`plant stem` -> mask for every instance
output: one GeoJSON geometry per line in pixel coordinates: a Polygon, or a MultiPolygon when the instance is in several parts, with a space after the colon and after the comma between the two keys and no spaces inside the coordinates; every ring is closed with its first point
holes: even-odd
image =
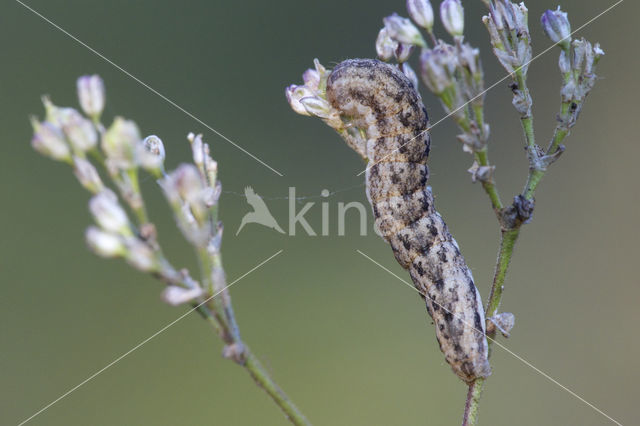
{"type": "MultiPolygon", "coordinates": [[[[498,213],[503,207],[497,188],[495,184],[491,179],[487,181],[482,181],[482,185],[485,191],[491,200],[492,206],[495,212],[498,213]]],[[[480,151],[475,152],[475,156],[476,160],[480,166],[489,166],[488,152],[486,147],[480,151]]]]}
{"type": "MultiPolygon", "coordinates": [[[[515,244],[520,232],[520,227],[509,230],[503,230],[501,234],[501,242],[499,254],[496,265],[493,282],[486,309],[486,318],[490,318],[496,314],[499,308],[504,288],[506,273],[512,257],[515,244]]],[[[480,398],[484,387],[485,379],[479,378],[469,385],[462,426],[474,426],[477,422],[480,398]]],[[[487,334],[487,343],[489,350],[496,334],[487,334]]]]}
{"type": "Polygon", "coordinates": [[[146,210],[144,203],[142,199],[142,195],[140,189],[138,170],[136,167],[127,171],[127,174],[130,180],[132,192],[131,196],[127,200],[135,215],[140,225],[143,225],[149,222],[148,216],[146,210]]]}
{"type": "Polygon", "coordinates": [[[521,112],[521,121],[526,141],[528,155],[531,165],[534,164],[538,157],[537,147],[535,142],[535,138],[532,111],[531,112],[532,104],[530,96],[525,73],[521,67],[515,71],[515,81],[522,96],[527,102],[527,112],[521,112]]]}
{"type": "Polygon", "coordinates": [[[462,426],[472,426],[476,424],[478,419],[478,415],[479,403],[483,388],[484,380],[486,380],[482,378],[478,378],[469,387],[465,407],[462,426]]]}
{"type": "MultiPolygon", "coordinates": [[[[525,138],[529,161],[529,175],[522,195],[528,200],[532,200],[536,189],[546,170],[540,166],[540,160],[535,138],[533,119],[531,112],[531,102],[524,72],[520,69],[515,72],[515,80],[525,99],[529,100],[527,112],[521,115],[521,122],[525,138]]],[[[492,285],[485,312],[485,317],[489,319],[498,313],[504,289],[506,275],[520,231],[521,223],[514,227],[501,230],[501,241],[492,285]]],[[[480,399],[485,383],[485,378],[479,378],[469,385],[462,426],[472,426],[477,424],[480,399]]],[[[483,187],[489,196],[494,210],[499,215],[502,209],[502,205],[495,202],[497,191],[492,181],[489,187],[483,183],[483,187]]],[[[495,332],[487,335],[487,343],[489,350],[489,357],[491,354],[491,345],[495,337],[495,332]]],[[[482,151],[475,154],[478,161],[482,166],[482,151]]],[[[559,142],[555,145],[552,141],[553,150],[557,149],[559,142]]]]}
{"type": "MultiPolygon", "coordinates": [[[[283,412],[289,421],[296,426],[309,426],[310,423],[293,402],[289,398],[276,383],[254,354],[250,350],[247,346],[244,346],[243,354],[244,358],[239,364],[246,368],[246,369],[256,384],[266,392],[283,412]]],[[[209,308],[199,310],[218,333],[223,328],[214,314],[209,308]]]]}
{"type": "Polygon", "coordinates": [[[246,360],[244,365],[253,379],[260,387],[264,389],[285,414],[288,420],[293,424],[297,426],[303,426],[310,425],[309,421],[304,416],[297,407],[279,387],[270,376],[254,354],[246,347],[246,360]]]}
{"type": "Polygon", "coordinates": [[[512,257],[515,244],[520,232],[520,228],[501,231],[501,242],[500,249],[495,269],[493,282],[487,305],[485,312],[487,318],[494,316],[497,312],[499,308],[504,288],[506,273],[512,257]]]}

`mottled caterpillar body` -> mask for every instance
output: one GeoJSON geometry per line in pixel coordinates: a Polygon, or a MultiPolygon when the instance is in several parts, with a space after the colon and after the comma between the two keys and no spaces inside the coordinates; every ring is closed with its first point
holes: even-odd
{"type": "Polygon", "coordinates": [[[448,363],[459,377],[466,382],[489,375],[488,347],[485,335],[485,319],[481,299],[470,272],[456,242],[435,207],[431,190],[427,185],[429,172],[426,164],[430,145],[427,112],[418,93],[408,78],[396,67],[376,60],[355,59],[342,62],[333,69],[327,79],[326,96],[332,107],[337,110],[347,126],[342,134],[348,144],[369,162],[366,174],[367,196],[372,206],[377,229],[392,248],[398,262],[409,272],[415,286],[425,299],[427,309],[435,324],[437,339],[448,363]]]}

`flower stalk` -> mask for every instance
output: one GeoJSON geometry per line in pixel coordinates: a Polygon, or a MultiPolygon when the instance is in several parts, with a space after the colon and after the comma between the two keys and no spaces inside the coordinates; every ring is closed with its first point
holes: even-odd
{"type": "MultiPolygon", "coordinates": [[[[514,81],[512,87],[514,98],[514,106],[521,115],[521,120],[529,161],[529,171],[524,189],[521,194],[514,199],[513,205],[503,211],[503,217],[501,221],[501,242],[492,285],[485,312],[488,320],[498,315],[504,289],[506,275],[522,225],[529,221],[533,210],[535,192],[547,169],[564,151],[562,143],[575,123],[586,97],[593,87],[595,80],[595,66],[604,53],[597,44],[592,45],[584,39],[571,41],[570,26],[566,13],[559,8],[555,11],[545,11],[541,20],[543,28],[548,37],[561,48],[560,59],[560,70],[563,82],[561,90],[561,106],[557,125],[548,148],[544,150],[537,145],[535,139],[532,109],[532,102],[526,82],[528,66],[530,55],[529,33],[526,21],[526,9],[523,3],[516,5],[507,0],[501,0],[489,3],[490,14],[483,19],[489,31],[496,56],[509,72],[511,66],[517,66],[513,71],[514,81]],[[515,46],[524,42],[529,44],[529,52],[519,61],[517,56],[508,56],[508,52],[514,52],[515,46]],[[515,20],[502,19],[505,15],[498,12],[511,10],[511,16],[516,16],[515,20]],[[517,38],[505,38],[504,33],[519,34],[517,38]],[[517,27],[508,26],[515,22],[517,27]]],[[[487,379],[479,379],[470,384],[467,396],[463,418],[463,426],[477,425],[480,399],[487,379]]],[[[487,327],[487,337],[490,348],[496,336],[496,328],[487,327]]]]}
{"type": "Polygon", "coordinates": [[[86,240],[90,249],[99,256],[107,258],[122,258],[138,270],[152,274],[166,285],[161,295],[162,300],[173,306],[189,304],[207,320],[224,344],[223,356],[244,367],[258,386],[265,390],[291,423],[299,426],[311,424],[277,385],[256,357],[242,341],[227,286],[221,257],[222,225],[218,220],[218,203],[222,188],[217,178],[217,163],[211,158],[209,144],[203,143],[201,135],[188,135],[193,155],[193,164],[184,164],[169,173],[164,170],[165,150],[162,140],[154,134],[142,139],[137,126],[133,121],[119,117],[107,128],[100,121],[105,99],[104,84],[98,75],[79,77],[77,84],[79,103],[87,118],[74,109],[57,107],[47,97],[43,98],[47,117],[42,123],[32,117],[33,134],[32,145],[38,152],[53,159],[71,165],[80,184],[92,194],[89,207],[96,224],[86,230],[86,240]],[[175,268],[164,255],[157,237],[155,225],[150,222],[140,185],[140,170],[144,170],[157,179],[173,211],[177,223],[184,236],[193,246],[199,261],[201,276],[199,281],[193,278],[188,270],[175,268]],[[116,192],[105,185],[94,163],[102,166],[116,192]]]}

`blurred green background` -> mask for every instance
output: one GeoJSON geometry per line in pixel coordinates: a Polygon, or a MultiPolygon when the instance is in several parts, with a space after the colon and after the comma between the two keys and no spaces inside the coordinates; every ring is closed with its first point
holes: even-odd
{"type": "MultiPolygon", "coordinates": [[[[375,56],[373,44],[383,16],[395,11],[406,16],[404,1],[187,1],[29,1],[29,5],[283,173],[277,176],[20,5],[6,0],[0,7],[0,126],[2,133],[0,164],[0,274],[0,423],[14,426],[186,311],[159,302],[160,284],[119,261],[105,261],[86,251],[82,233],[91,220],[86,207],[88,197],[66,167],[37,155],[30,147],[29,114],[44,115],[39,96],[47,92],[59,105],[75,105],[75,77],[98,72],[107,83],[107,120],[118,114],[135,120],[145,134],[157,134],[165,141],[169,168],[189,159],[187,132],[203,132],[218,162],[224,190],[220,210],[226,229],[223,251],[227,275],[231,281],[282,248],[283,254],[239,282],[231,291],[244,338],[315,425],[459,425],[466,389],[444,362],[423,304],[413,291],[357,253],[357,248],[408,280],[387,246],[377,235],[359,236],[355,213],[349,217],[347,237],[336,237],[337,202],[366,201],[363,187],[348,190],[330,197],[332,237],[287,236],[250,224],[235,238],[235,230],[249,208],[240,194],[248,184],[265,197],[285,197],[289,186],[296,186],[297,195],[313,196],[358,185],[363,164],[326,125],[291,113],[282,93],[285,86],[299,81],[316,56],[328,67],[346,58],[375,56]]],[[[567,144],[568,150],[548,174],[538,192],[534,221],[522,233],[508,278],[502,309],[516,313],[516,326],[506,346],[622,423],[637,423],[637,384],[640,379],[638,252],[640,193],[638,189],[638,42],[634,32],[640,5],[628,0],[579,33],[602,44],[606,54],[597,73],[602,76],[567,144]]],[[[281,413],[243,370],[220,357],[221,345],[198,315],[192,314],[31,421],[32,425],[286,425],[281,413]]],[[[447,120],[432,131],[431,181],[439,208],[461,246],[483,296],[487,297],[498,241],[498,229],[484,192],[468,180],[469,156],[461,151],[452,122],[447,120]]],[[[610,425],[605,418],[498,347],[491,358],[494,370],[481,404],[481,425],[610,425]]],[[[517,117],[505,81],[487,95],[492,157],[498,167],[496,176],[505,201],[522,188],[527,166],[517,117]]],[[[557,52],[553,51],[533,63],[529,72],[539,141],[545,142],[551,135],[558,106],[557,52]]],[[[177,231],[153,180],[143,182],[161,241],[176,266],[195,267],[192,253],[177,231]]],[[[488,85],[505,75],[488,50],[488,38],[480,19],[485,10],[480,1],[465,1],[469,40],[482,49],[488,85]]],[[[563,0],[575,28],[603,11],[612,1],[563,0]]],[[[535,53],[550,45],[539,29],[538,16],[557,1],[529,1],[535,53]]],[[[266,200],[275,217],[286,226],[288,204],[286,200],[266,200]]],[[[437,102],[425,93],[424,98],[433,122],[444,116],[437,102]]],[[[321,229],[320,199],[307,216],[315,230],[321,229]]]]}

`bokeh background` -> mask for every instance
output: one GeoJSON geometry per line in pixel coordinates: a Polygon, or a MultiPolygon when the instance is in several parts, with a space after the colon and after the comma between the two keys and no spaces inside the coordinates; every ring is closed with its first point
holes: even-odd
{"type": "MultiPolygon", "coordinates": [[[[280,249],[285,252],[232,287],[233,300],[244,337],[282,385],[316,425],[459,425],[466,389],[445,364],[423,305],[410,289],[356,252],[360,250],[408,280],[408,276],[396,263],[388,246],[377,235],[359,236],[356,214],[349,217],[346,237],[336,236],[337,202],[366,201],[359,176],[363,163],[321,122],[292,114],[284,98],[283,87],[298,81],[315,56],[328,66],[350,57],[374,57],[374,41],[383,16],[395,11],[406,16],[404,1],[139,1],[28,1],[29,5],[283,173],[277,176],[20,5],[10,0],[0,5],[0,148],[0,424],[15,425],[187,310],[160,303],[161,284],[118,261],[105,261],[86,251],[82,233],[91,220],[86,207],[88,197],[66,167],[37,155],[30,147],[29,114],[44,114],[39,97],[46,92],[59,105],[75,105],[75,77],[99,72],[108,88],[107,122],[116,114],[135,119],[145,134],[157,134],[165,141],[169,168],[189,159],[187,131],[202,132],[213,147],[225,191],[220,212],[226,227],[223,249],[226,272],[231,281],[280,249]],[[304,197],[352,187],[329,198],[332,236],[286,236],[253,224],[234,237],[242,216],[250,209],[240,195],[247,184],[265,197],[275,217],[286,227],[288,186],[304,197]]],[[[579,33],[601,43],[607,54],[598,70],[601,78],[568,142],[568,150],[548,174],[538,192],[534,221],[524,229],[509,273],[503,307],[518,318],[511,338],[502,343],[624,424],[637,423],[637,384],[640,379],[638,252],[640,193],[638,189],[638,39],[634,36],[640,5],[628,0],[579,33]]],[[[198,315],[192,314],[31,421],[32,425],[286,425],[281,413],[241,369],[220,357],[221,345],[198,315]]],[[[439,208],[461,246],[483,296],[487,297],[498,241],[498,230],[486,196],[465,172],[471,161],[455,140],[456,129],[450,120],[432,129],[431,181],[439,208]]],[[[491,358],[494,369],[481,404],[481,425],[610,425],[605,418],[498,347],[491,358]]],[[[505,82],[487,94],[488,118],[492,130],[491,155],[498,167],[496,176],[505,201],[521,189],[527,168],[519,122],[505,82]]],[[[556,50],[533,62],[530,71],[538,140],[544,142],[550,138],[559,104],[556,50]]],[[[177,266],[195,267],[192,253],[177,231],[154,181],[146,179],[143,186],[164,247],[177,266]]],[[[469,40],[482,48],[487,85],[505,75],[488,50],[488,38],[480,19],[485,9],[479,1],[465,1],[469,40]]],[[[575,28],[604,10],[612,1],[564,0],[575,28]]],[[[538,16],[557,1],[528,1],[536,54],[550,44],[538,28],[538,16]]],[[[312,208],[307,218],[316,231],[321,229],[321,199],[312,208]]],[[[444,116],[436,100],[422,91],[433,121],[444,116]]]]}

